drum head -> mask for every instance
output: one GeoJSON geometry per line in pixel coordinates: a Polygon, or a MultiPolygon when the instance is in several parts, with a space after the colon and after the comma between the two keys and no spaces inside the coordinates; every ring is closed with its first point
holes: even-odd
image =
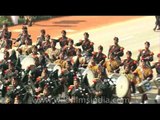
{"type": "Polygon", "coordinates": [[[55,65],[53,69],[53,71],[59,70],[58,71],[58,76],[62,75],[61,74],[62,69],[61,68],[59,65],[55,65]]]}
{"type": "Polygon", "coordinates": [[[118,79],[116,85],[116,95],[120,98],[125,97],[127,95],[129,88],[129,82],[127,78],[123,75],[121,75],[118,79]]]}
{"type": "Polygon", "coordinates": [[[21,63],[22,67],[22,69],[26,69],[25,70],[31,65],[35,65],[35,61],[32,57],[28,56],[24,58],[21,63]]]}
{"type": "Polygon", "coordinates": [[[55,64],[51,63],[47,64],[48,71],[50,71],[50,72],[54,70],[55,64]]]}
{"type": "Polygon", "coordinates": [[[0,52],[0,60],[1,62],[4,58],[4,53],[2,52],[0,52]]]}
{"type": "Polygon", "coordinates": [[[89,69],[85,72],[85,75],[87,75],[88,82],[89,86],[92,86],[94,84],[93,80],[95,77],[94,73],[89,69]]]}

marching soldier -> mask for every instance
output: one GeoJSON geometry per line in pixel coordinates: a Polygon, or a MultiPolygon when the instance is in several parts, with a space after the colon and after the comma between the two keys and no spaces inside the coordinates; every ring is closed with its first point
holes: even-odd
{"type": "Polygon", "coordinates": [[[61,48],[62,48],[67,45],[68,45],[68,43],[71,39],[66,36],[66,34],[67,34],[65,30],[63,30],[61,31],[62,37],[61,37],[56,41],[59,42],[61,48]]]}
{"type": "Polygon", "coordinates": [[[16,42],[19,42],[19,48],[20,46],[25,44],[25,40],[28,40],[29,45],[33,45],[32,44],[31,34],[30,36],[28,33],[27,27],[22,27],[22,33],[20,34],[19,35],[15,42],[14,41],[14,45],[16,42]]]}
{"type": "Polygon", "coordinates": [[[45,40],[42,44],[42,47],[44,51],[45,51],[49,48],[51,47],[50,36],[51,35],[47,34],[45,40]]]}
{"type": "Polygon", "coordinates": [[[74,41],[72,40],[70,40],[68,44],[68,46],[64,46],[62,50],[62,51],[67,59],[71,58],[76,55],[76,48],[73,47],[73,45],[74,41]]]}
{"type": "Polygon", "coordinates": [[[89,98],[90,94],[88,89],[87,88],[87,87],[81,85],[80,82],[79,77],[78,79],[76,75],[74,78],[74,84],[69,86],[68,90],[69,100],[70,103],[73,104],[81,103],[82,104],[91,102],[89,100],[89,98]]]}
{"type": "Polygon", "coordinates": [[[12,34],[9,30],[8,32],[8,24],[6,23],[4,23],[2,27],[2,31],[0,31],[0,39],[2,39],[5,35],[7,39],[10,39],[12,34]]]}
{"type": "Polygon", "coordinates": [[[103,67],[107,68],[106,69],[107,75],[110,74],[115,73],[119,73],[120,69],[119,70],[120,65],[119,61],[116,59],[115,58],[115,54],[114,53],[109,55],[109,60],[105,61],[105,64],[104,62],[103,67]]]}
{"type": "MultiPolygon", "coordinates": [[[[151,68],[147,66],[145,61],[143,60],[141,60],[141,65],[138,67],[136,69],[133,73],[135,76],[136,77],[134,83],[135,81],[135,85],[137,85],[143,81],[146,80],[150,81],[153,77],[153,72],[151,68]]],[[[147,102],[148,99],[147,94],[143,93],[142,98],[142,103],[147,103],[148,101],[147,102]]]]}
{"type": "Polygon", "coordinates": [[[103,51],[103,46],[99,45],[101,46],[98,46],[98,52],[93,52],[93,56],[96,62],[96,64],[98,64],[102,61],[103,61],[102,64],[105,62],[106,56],[106,55],[102,53],[103,51]]]}
{"type": "Polygon", "coordinates": [[[119,38],[118,37],[114,37],[114,45],[111,45],[108,52],[108,59],[111,53],[112,54],[113,54],[115,59],[119,60],[120,62],[121,60],[121,58],[124,54],[124,48],[122,47],[118,44],[119,40],[119,38]]]}
{"type": "Polygon", "coordinates": [[[37,37],[37,39],[36,46],[40,48],[42,48],[42,44],[45,40],[45,36],[46,32],[45,29],[41,29],[40,32],[40,36],[37,37]]]}
{"type": "Polygon", "coordinates": [[[49,56],[49,58],[51,62],[53,62],[58,59],[58,58],[60,54],[60,49],[56,48],[56,41],[55,40],[51,40],[51,48],[49,48],[44,52],[47,53],[49,56]]]}
{"type": "MultiPolygon", "coordinates": [[[[158,58],[158,62],[155,62],[151,67],[153,70],[155,67],[157,75],[156,78],[158,79],[160,76],[160,52],[157,56],[158,58]]],[[[158,93],[155,99],[156,103],[159,103],[160,99],[160,86],[156,86],[158,87],[158,93]]]]}
{"type": "Polygon", "coordinates": [[[94,51],[94,43],[89,40],[89,35],[86,31],[84,34],[84,40],[80,40],[79,42],[74,45],[77,46],[82,46],[83,52],[84,53],[86,53],[88,57],[89,56],[92,56],[92,52],[94,51]]]}
{"type": "Polygon", "coordinates": [[[68,61],[64,60],[64,54],[62,52],[59,56],[59,60],[58,58],[54,63],[55,65],[59,65],[62,69],[66,69],[67,63],[67,62],[68,61]]]}
{"type": "Polygon", "coordinates": [[[160,30],[160,16],[155,16],[156,20],[154,30],[153,28],[154,32],[156,29],[158,30],[160,30]],[[158,29],[157,28],[158,27],[158,29]]]}
{"type": "Polygon", "coordinates": [[[132,57],[132,52],[131,51],[127,51],[126,54],[127,58],[122,61],[121,66],[124,66],[124,68],[127,66],[131,68],[129,69],[133,72],[137,67],[137,61],[133,60],[132,57]]]}
{"type": "Polygon", "coordinates": [[[8,39],[7,35],[5,35],[1,38],[3,39],[0,39],[0,49],[4,48],[5,49],[12,49],[12,41],[8,39]]]}
{"type": "Polygon", "coordinates": [[[139,50],[139,54],[137,59],[138,63],[140,60],[144,60],[148,66],[150,66],[150,62],[154,61],[153,60],[153,57],[154,53],[150,51],[149,46],[150,48],[150,44],[147,40],[145,43],[145,49],[139,50]]]}

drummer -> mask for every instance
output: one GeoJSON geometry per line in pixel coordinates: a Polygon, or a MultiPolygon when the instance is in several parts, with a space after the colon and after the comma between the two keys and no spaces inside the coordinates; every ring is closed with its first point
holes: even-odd
{"type": "Polygon", "coordinates": [[[151,50],[150,52],[149,46],[150,48],[150,42],[146,41],[145,44],[145,49],[139,50],[139,54],[137,59],[138,63],[140,60],[145,60],[146,64],[146,65],[150,66],[150,62],[154,61],[153,60],[153,56],[154,54],[151,50]]]}
{"type": "Polygon", "coordinates": [[[98,46],[98,52],[94,52],[92,53],[94,58],[96,62],[96,64],[99,64],[101,62],[102,65],[105,61],[106,56],[103,52],[102,54],[103,50],[103,46],[99,45],[101,46],[98,46]],[[103,62],[102,63],[102,61],[103,61],[103,62]]]}
{"type": "Polygon", "coordinates": [[[57,59],[54,63],[54,64],[60,66],[62,69],[66,69],[67,67],[66,68],[67,62],[68,61],[64,60],[64,55],[65,54],[61,53],[60,52],[59,59],[57,59]]]}
{"type": "Polygon", "coordinates": [[[37,37],[37,39],[36,46],[40,48],[42,48],[42,44],[44,40],[45,42],[45,36],[46,32],[45,29],[41,29],[40,32],[40,36],[37,37]]]}
{"type": "MultiPolygon", "coordinates": [[[[160,76],[160,52],[157,56],[158,58],[158,62],[154,63],[151,67],[153,70],[155,67],[157,75],[156,78],[159,78],[160,76]]],[[[160,86],[158,86],[158,93],[155,99],[156,102],[158,103],[160,100],[160,86]]]]}
{"type": "Polygon", "coordinates": [[[84,35],[84,40],[80,40],[79,42],[74,45],[77,46],[82,46],[83,52],[84,54],[85,52],[89,55],[87,56],[92,56],[92,52],[94,51],[94,43],[89,40],[89,33],[85,32],[84,35]]]}
{"type": "Polygon", "coordinates": [[[31,47],[33,46],[29,45],[29,43],[27,39],[25,40],[25,44],[21,46],[16,50],[19,51],[20,51],[20,48],[22,50],[22,54],[25,55],[29,55],[31,52],[31,47]]]}
{"type": "Polygon", "coordinates": [[[119,70],[120,65],[119,61],[115,59],[115,55],[114,54],[110,54],[109,56],[109,60],[105,61],[105,63],[103,65],[104,68],[106,68],[106,73],[109,75],[113,73],[119,73],[120,69],[119,70]]]}
{"type": "MultiPolygon", "coordinates": [[[[135,77],[136,81],[135,79],[135,85],[137,85],[143,81],[146,80],[150,81],[153,77],[153,72],[151,68],[149,67],[148,66],[144,60],[141,60],[141,62],[140,66],[137,67],[137,68],[133,73],[135,77]]],[[[147,94],[143,93],[142,98],[142,103],[147,103],[148,101],[147,102],[148,99],[147,94]]]]}
{"type": "Polygon", "coordinates": [[[124,70],[126,66],[130,67],[130,70],[133,72],[137,67],[137,61],[133,60],[132,57],[132,52],[131,51],[127,51],[126,54],[127,58],[125,59],[121,62],[121,66],[124,66],[124,70]]]}
{"type": "Polygon", "coordinates": [[[71,40],[68,42],[68,47],[67,45],[63,47],[62,51],[64,54],[66,58],[67,56],[67,59],[69,59],[76,55],[76,49],[77,48],[73,47],[74,42],[75,41],[71,40]]]}
{"type": "Polygon", "coordinates": [[[123,74],[124,74],[129,82],[130,86],[129,84],[129,89],[128,94],[124,97],[126,98],[130,101],[129,102],[131,101],[131,93],[135,93],[136,90],[134,82],[134,76],[131,71],[130,69],[131,69],[129,65],[125,66],[124,70],[125,68],[125,70],[123,74]]]}
{"type": "Polygon", "coordinates": [[[60,54],[60,49],[56,48],[56,41],[52,39],[51,42],[51,48],[49,48],[44,52],[47,53],[49,56],[50,61],[51,59],[51,62],[53,62],[58,59],[58,58],[60,54]]]}
{"type": "Polygon", "coordinates": [[[39,58],[40,56],[40,52],[39,54],[37,46],[33,45],[32,48],[32,53],[30,53],[30,56],[34,58],[37,57],[39,58]]]}
{"type": "Polygon", "coordinates": [[[50,39],[50,35],[48,33],[45,38],[45,41],[43,41],[42,46],[42,47],[44,51],[51,47],[50,39]]]}
{"type": "Polygon", "coordinates": [[[113,54],[115,59],[118,59],[116,60],[121,61],[121,58],[124,54],[124,48],[122,47],[118,44],[119,40],[119,38],[118,37],[114,37],[113,41],[114,39],[114,45],[111,45],[108,52],[108,59],[111,53],[112,54],[113,54]]]}

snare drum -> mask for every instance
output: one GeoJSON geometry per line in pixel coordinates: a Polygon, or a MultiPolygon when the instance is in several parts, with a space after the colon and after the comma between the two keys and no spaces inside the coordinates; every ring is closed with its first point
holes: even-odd
{"type": "Polygon", "coordinates": [[[154,81],[155,84],[158,89],[160,86],[160,77],[157,77],[154,81]]]}
{"type": "Polygon", "coordinates": [[[152,89],[151,83],[147,80],[143,81],[139,84],[135,86],[138,88],[137,89],[140,93],[144,93],[152,89]]]}

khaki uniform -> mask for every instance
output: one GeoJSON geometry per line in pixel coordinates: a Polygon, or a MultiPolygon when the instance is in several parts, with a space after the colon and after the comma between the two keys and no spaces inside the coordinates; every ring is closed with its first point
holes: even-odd
{"type": "Polygon", "coordinates": [[[53,52],[52,48],[49,48],[45,51],[49,55],[49,57],[52,61],[54,61],[59,58],[58,57],[60,53],[60,50],[56,48],[53,52]],[[55,58],[53,57],[54,54],[55,58]],[[57,58],[55,59],[55,58],[57,58]]]}
{"type": "Polygon", "coordinates": [[[58,59],[59,60],[57,60],[53,63],[60,66],[60,67],[65,69],[66,67],[67,69],[67,61],[58,59]]]}
{"type": "Polygon", "coordinates": [[[149,77],[153,75],[153,72],[151,68],[147,67],[144,68],[138,67],[137,68],[133,73],[137,75],[137,77],[135,83],[136,84],[138,84],[144,80],[148,78],[146,77],[149,77]]]}
{"type": "Polygon", "coordinates": [[[106,69],[107,70],[108,74],[110,74],[114,73],[114,71],[118,69],[120,65],[118,61],[114,60],[110,60],[106,61],[103,65],[106,69]]]}

